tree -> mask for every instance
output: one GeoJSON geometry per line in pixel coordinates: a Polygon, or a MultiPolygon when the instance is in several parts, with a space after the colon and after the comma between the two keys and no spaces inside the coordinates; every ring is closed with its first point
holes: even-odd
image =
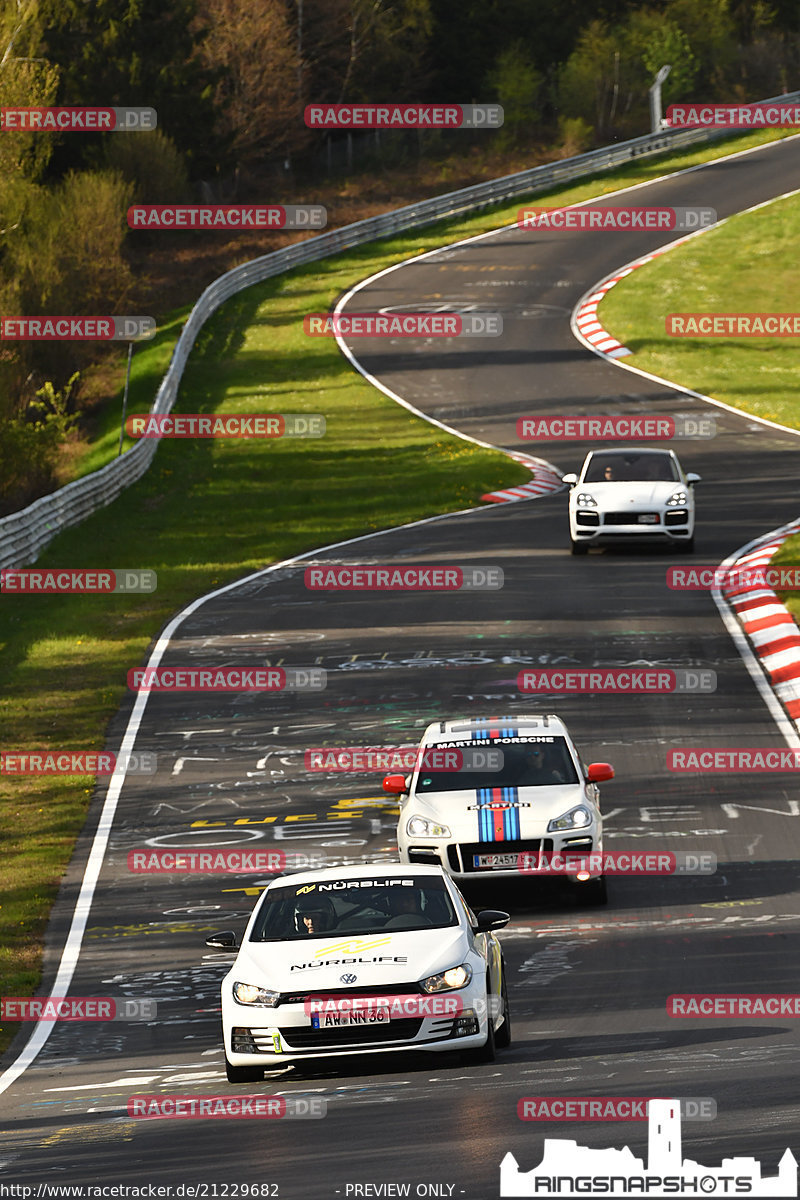
{"type": "Polygon", "coordinates": [[[523,43],[518,40],[501,53],[495,66],[487,77],[487,85],[492,99],[496,98],[504,109],[504,122],[499,141],[501,145],[510,145],[517,141],[523,132],[528,131],[539,122],[541,114],[539,103],[543,78],[533,65],[523,43]]]}

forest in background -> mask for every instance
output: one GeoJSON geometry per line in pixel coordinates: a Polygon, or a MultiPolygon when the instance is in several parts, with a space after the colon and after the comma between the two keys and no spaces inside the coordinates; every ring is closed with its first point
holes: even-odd
{"type": "MultiPolygon", "coordinates": [[[[644,4],[623,0],[88,0],[0,0],[0,106],[86,105],[155,107],[159,129],[148,133],[60,134],[3,131],[0,135],[0,312],[4,315],[136,313],[143,289],[129,258],[131,235],[125,214],[132,201],[156,203],[261,200],[269,189],[301,181],[307,195],[327,173],[326,135],[305,128],[302,111],[308,102],[397,101],[501,102],[505,111],[505,126],[491,137],[510,153],[544,145],[566,147],[570,153],[649,132],[648,89],[659,66],[673,64],[663,90],[663,106],[683,99],[749,101],[800,87],[800,6],[793,0],[673,0],[644,4]]],[[[83,372],[99,353],[93,343],[0,343],[0,515],[18,509],[52,488],[61,449],[81,425],[83,372]]],[[[380,170],[399,168],[408,155],[457,153],[458,133],[381,134],[380,170]]]]}

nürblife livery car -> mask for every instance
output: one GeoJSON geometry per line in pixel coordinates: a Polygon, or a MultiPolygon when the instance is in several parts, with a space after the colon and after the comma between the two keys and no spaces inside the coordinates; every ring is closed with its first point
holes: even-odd
{"type": "MultiPolygon", "coordinates": [[[[484,1062],[494,1059],[495,1048],[511,1044],[504,959],[493,931],[506,925],[509,914],[486,909],[476,917],[453,882],[438,867],[377,863],[296,873],[273,880],[263,892],[248,923],[233,966],[221,983],[222,1017],[227,1080],[238,1084],[262,1078],[264,1068],[326,1055],[381,1053],[404,1050],[465,1051],[484,1062]]],[[[225,930],[206,939],[207,946],[236,950],[236,934],[225,930]]]]}
{"type": "MultiPolygon", "coordinates": [[[[388,775],[383,782],[384,790],[399,796],[401,806],[397,837],[402,863],[436,863],[460,883],[486,876],[514,878],[543,874],[543,856],[548,854],[603,852],[598,783],[613,778],[613,769],[608,763],[594,763],[585,768],[564,723],[553,714],[441,721],[427,726],[420,745],[412,775],[388,775]],[[492,752],[502,764],[486,771],[474,751],[481,749],[492,752]],[[443,759],[452,750],[452,763],[443,759]]],[[[605,904],[607,887],[603,876],[583,872],[564,877],[581,888],[586,901],[605,904]]]]}
{"type": "Polygon", "coordinates": [[[569,474],[563,476],[563,482],[570,486],[569,505],[569,522],[572,554],[585,554],[590,545],[617,540],[654,539],[679,545],[686,551],[692,551],[694,543],[695,506],[693,486],[701,477],[693,473],[685,474],[674,452],[667,449],[645,449],[629,447],[592,451],[586,457],[579,475],[569,474]]]}

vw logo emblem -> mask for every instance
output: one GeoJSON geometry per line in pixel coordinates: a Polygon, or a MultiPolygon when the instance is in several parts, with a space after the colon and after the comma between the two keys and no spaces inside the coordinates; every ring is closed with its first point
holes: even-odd
{"type": "Polygon", "coordinates": [[[354,984],[357,980],[357,976],[354,974],[345,974],[340,977],[340,982],[347,984],[354,984]]]}

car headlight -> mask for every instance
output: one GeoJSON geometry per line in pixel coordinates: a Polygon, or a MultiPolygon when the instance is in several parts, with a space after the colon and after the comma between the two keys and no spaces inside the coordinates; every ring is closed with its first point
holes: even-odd
{"type": "Polygon", "coordinates": [[[280,993],[242,982],[234,982],[232,989],[234,999],[240,1004],[276,1007],[279,999],[280,993]]]}
{"type": "Polygon", "coordinates": [[[673,493],[667,501],[667,506],[679,506],[686,505],[688,501],[687,493],[682,490],[673,493]]]}
{"type": "Polygon", "coordinates": [[[472,968],[467,964],[463,964],[431,976],[421,981],[420,985],[426,993],[437,993],[460,989],[466,986],[471,982],[473,974],[472,968]]]}
{"type": "Polygon", "coordinates": [[[583,828],[589,825],[593,819],[588,809],[583,806],[577,806],[561,816],[550,821],[547,828],[549,832],[555,832],[583,828]]]}
{"type": "Polygon", "coordinates": [[[597,507],[597,501],[590,493],[581,493],[577,495],[576,504],[580,507],[597,507]]]}
{"type": "Polygon", "coordinates": [[[410,817],[406,826],[407,835],[413,837],[451,837],[451,830],[446,826],[418,815],[410,817]]]}

